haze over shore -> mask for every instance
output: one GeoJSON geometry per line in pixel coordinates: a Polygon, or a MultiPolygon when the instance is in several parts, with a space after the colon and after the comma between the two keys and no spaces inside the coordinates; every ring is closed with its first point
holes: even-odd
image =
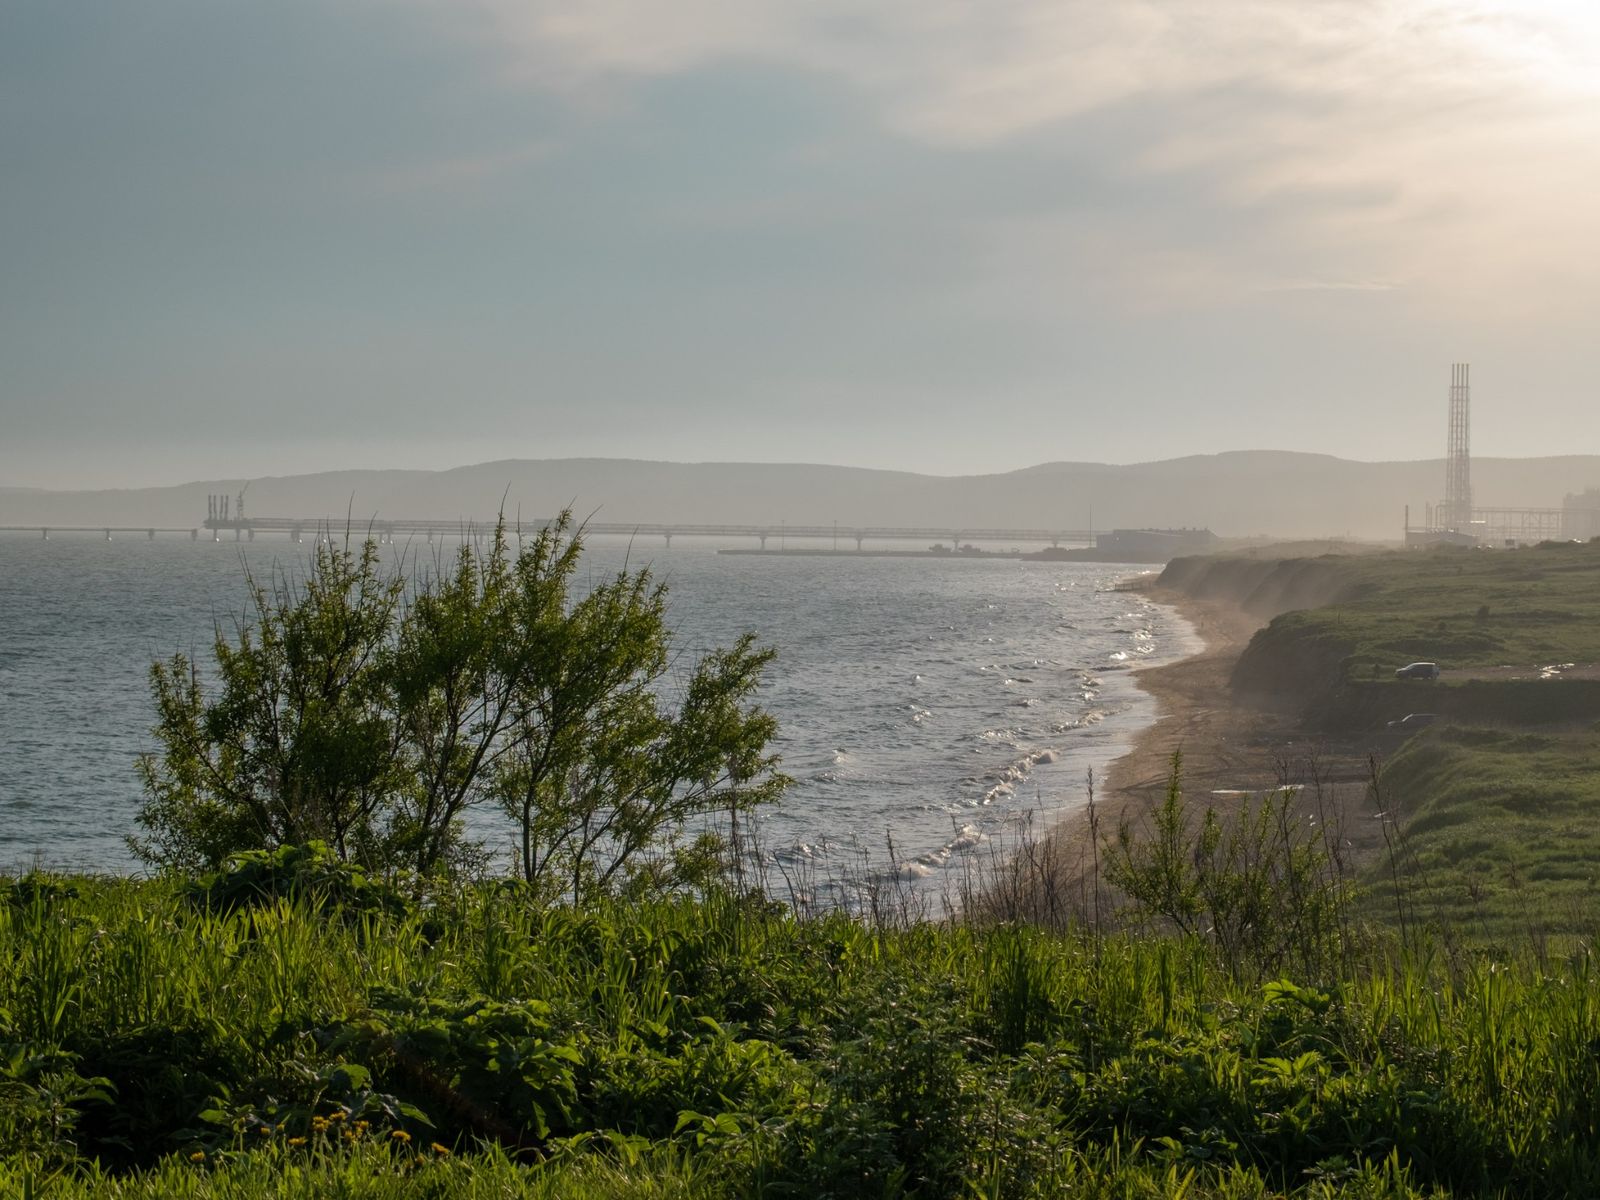
{"type": "MultiPolygon", "coordinates": [[[[1366,463],[1302,452],[1242,451],[1127,465],[1055,462],[990,475],[940,476],[813,464],[683,463],[614,459],[504,460],[438,471],[394,470],[343,471],[245,480],[227,478],[132,490],[54,491],[0,487],[0,525],[95,524],[196,526],[204,519],[208,493],[237,494],[247,481],[247,514],[365,521],[373,517],[487,520],[504,500],[508,514],[543,518],[570,504],[578,513],[616,522],[755,523],[1044,528],[1206,526],[1225,536],[1396,538],[1408,503],[1420,520],[1422,504],[1439,499],[1444,474],[1441,460],[1366,463]]],[[[1476,502],[1481,507],[1554,507],[1568,494],[1600,484],[1600,455],[1522,459],[1480,458],[1473,461],[1476,502]]]]}

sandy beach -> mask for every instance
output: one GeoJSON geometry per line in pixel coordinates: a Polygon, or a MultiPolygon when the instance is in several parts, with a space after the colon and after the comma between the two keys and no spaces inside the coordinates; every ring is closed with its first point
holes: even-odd
{"type": "Polygon", "coordinates": [[[1137,812],[1164,792],[1174,751],[1184,752],[1184,774],[1190,789],[1244,787],[1243,777],[1262,785],[1273,779],[1257,780],[1261,768],[1258,739],[1266,732],[1266,715],[1235,705],[1229,683],[1234,666],[1251,637],[1265,622],[1232,604],[1202,601],[1154,585],[1153,579],[1132,585],[1152,600],[1175,609],[1193,626],[1204,646],[1197,654],[1135,672],[1139,686],[1155,699],[1158,718],[1137,736],[1128,752],[1111,766],[1104,797],[1115,808],[1137,812]]]}
{"type": "MultiPolygon", "coordinates": [[[[1160,586],[1153,577],[1131,581],[1128,587],[1172,608],[1191,623],[1204,646],[1197,654],[1135,672],[1138,684],[1154,698],[1157,720],[1137,735],[1127,753],[1113,763],[1097,797],[1103,837],[1125,820],[1137,824],[1165,794],[1174,752],[1183,752],[1183,788],[1189,800],[1229,811],[1241,796],[1305,779],[1309,762],[1338,799],[1350,847],[1359,853],[1375,846],[1379,831],[1363,814],[1368,766],[1365,746],[1322,738],[1304,729],[1292,713],[1256,706],[1234,695],[1230,683],[1234,666],[1254,633],[1268,621],[1231,603],[1201,600],[1160,586]]],[[[1065,819],[1053,833],[1067,845],[1088,835],[1086,812],[1065,819]]]]}

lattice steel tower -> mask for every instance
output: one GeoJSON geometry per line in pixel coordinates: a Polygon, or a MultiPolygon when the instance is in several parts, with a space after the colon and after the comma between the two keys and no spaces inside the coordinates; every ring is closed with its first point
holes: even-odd
{"type": "Polygon", "coordinates": [[[1469,364],[1453,364],[1450,397],[1449,437],[1445,505],[1445,524],[1447,528],[1462,533],[1469,532],[1472,519],[1472,494],[1470,474],[1470,412],[1469,364]]]}

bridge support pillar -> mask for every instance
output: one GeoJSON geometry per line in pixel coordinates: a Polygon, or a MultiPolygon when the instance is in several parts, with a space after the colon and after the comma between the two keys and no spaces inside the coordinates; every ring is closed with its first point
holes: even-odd
{"type": "Polygon", "coordinates": [[[761,550],[765,551],[767,540],[769,535],[765,533],[761,533],[756,536],[758,536],[761,550]]]}
{"type": "Polygon", "coordinates": [[[255,539],[255,531],[253,528],[248,531],[247,540],[253,542],[255,539]]]}
{"type": "Polygon", "coordinates": [[[155,530],[150,528],[147,532],[147,539],[151,541],[155,540],[155,530]]]}
{"type": "Polygon", "coordinates": [[[107,529],[104,532],[104,540],[108,542],[112,541],[112,537],[111,530],[107,529]]]}
{"type": "Polygon", "coordinates": [[[862,549],[864,539],[862,535],[858,534],[855,536],[856,548],[859,553],[862,549]]]}
{"type": "Polygon", "coordinates": [[[668,549],[670,549],[673,534],[669,531],[664,533],[665,544],[668,549]]]}
{"type": "Polygon", "coordinates": [[[191,541],[198,541],[198,529],[192,527],[191,532],[191,541]]]}

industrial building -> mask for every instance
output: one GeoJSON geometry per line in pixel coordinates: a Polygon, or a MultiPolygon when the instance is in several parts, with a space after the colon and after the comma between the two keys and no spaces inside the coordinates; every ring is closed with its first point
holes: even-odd
{"type": "Polygon", "coordinates": [[[1600,488],[1590,488],[1580,494],[1566,496],[1561,508],[1486,508],[1474,506],[1471,478],[1470,431],[1470,372],[1468,363],[1453,364],[1450,390],[1446,465],[1445,498],[1439,503],[1425,505],[1422,525],[1413,526],[1409,505],[1405,517],[1405,543],[1409,548],[1446,544],[1470,546],[1510,547],[1550,540],[1587,540],[1600,535],[1600,488]]]}

